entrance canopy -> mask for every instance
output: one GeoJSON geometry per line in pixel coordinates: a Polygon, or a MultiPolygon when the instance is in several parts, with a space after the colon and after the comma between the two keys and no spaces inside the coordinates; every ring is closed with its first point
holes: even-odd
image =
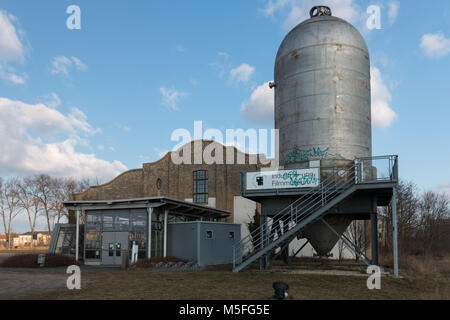
{"type": "Polygon", "coordinates": [[[64,202],[64,206],[71,210],[77,211],[86,210],[100,210],[123,209],[136,209],[157,208],[163,211],[167,211],[171,215],[180,216],[197,219],[220,219],[229,217],[232,214],[228,211],[222,210],[198,204],[166,197],[153,197],[149,198],[130,199],[116,200],[86,201],[72,201],[64,202]]]}

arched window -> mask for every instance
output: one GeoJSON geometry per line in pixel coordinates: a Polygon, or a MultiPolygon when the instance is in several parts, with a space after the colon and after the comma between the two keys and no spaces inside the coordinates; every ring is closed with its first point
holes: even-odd
{"type": "Polygon", "coordinates": [[[193,174],[193,202],[196,203],[207,204],[208,202],[208,171],[206,170],[200,170],[198,171],[194,171],[193,174]]]}

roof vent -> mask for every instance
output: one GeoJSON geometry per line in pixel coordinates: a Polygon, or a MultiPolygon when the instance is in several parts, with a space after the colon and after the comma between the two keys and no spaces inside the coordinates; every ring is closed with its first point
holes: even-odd
{"type": "Polygon", "coordinates": [[[310,14],[311,18],[321,16],[331,16],[332,14],[331,10],[329,7],[325,6],[315,6],[310,10],[310,14]]]}

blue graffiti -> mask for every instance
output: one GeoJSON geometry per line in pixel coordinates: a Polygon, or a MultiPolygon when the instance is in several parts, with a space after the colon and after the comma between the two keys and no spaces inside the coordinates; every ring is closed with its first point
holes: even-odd
{"type": "Polygon", "coordinates": [[[320,147],[314,147],[307,150],[302,150],[298,149],[293,151],[286,156],[286,162],[287,164],[299,162],[304,161],[308,161],[312,159],[339,159],[346,160],[343,156],[339,154],[334,154],[329,152],[329,146],[326,150],[321,150],[320,147]]]}

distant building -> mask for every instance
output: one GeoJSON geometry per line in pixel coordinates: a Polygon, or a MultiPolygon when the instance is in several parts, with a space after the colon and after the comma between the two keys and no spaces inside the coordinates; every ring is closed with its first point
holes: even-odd
{"type": "Polygon", "coordinates": [[[25,233],[21,234],[16,237],[14,237],[13,244],[15,248],[39,247],[45,247],[49,245],[51,239],[51,235],[49,232],[45,231],[37,231],[33,234],[30,232],[25,233]]]}

